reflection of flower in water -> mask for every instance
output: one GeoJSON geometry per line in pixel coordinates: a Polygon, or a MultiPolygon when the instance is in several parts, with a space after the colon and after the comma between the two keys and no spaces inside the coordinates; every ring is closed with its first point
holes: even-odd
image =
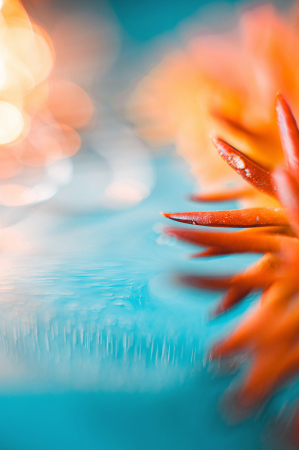
{"type": "Polygon", "coordinates": [[[81,87],[67,79],[49,78],[55,58],[54,50],[49,37],[45,31],[30,21],[23,7],[15,0],[4,0],[1,9],[0,54],[0,90],[1,94],[0,109],[0,177],[4,182],[0,188],[0,204],[17,205],[32,203],[39,201],[39,196],[33,192],[29,195],[27,186],[15,182],[13,178],[20,174],[28,167],[40,167],[47,166],[76,153],[80,147],[81,141],[76,129],[84,127],[91,119],[93,112],[93,106],[89,97],[81,87]]]}
{"type": "Polygon", "coordinates": [[[260,163],[272,167],[283,159],[273,107],[273,99],[280,88],[291,101],[295,116],[299,116],[299,91],[297,71],[299,64],[297,49],[299,40],[297,23],[298,9],[290,12],[289,16],[282,16],[269,4],[249,10],[243,13],[237,29],[218,36],[202,35],[190,41],[186,50],[174,52],[168,56],[144,78],[133,97],[129,110],[132,117],[137,124],[137,131],[144,137],[155,143],[172,142],[176,144],[178,152],[190,162],[193,172],[198,178],[204,190],[200,199],[210,198],[221,185],[222,192],[220,196],[225,197],[224,186],[227,190],[233,182],[235,188],[229,191],[232,196],[250,194],[255,196],[254,204],[269,204],[269,199],[255,192],[236,177],[216,154],[209,138],[210,133],[220,135],[226,140],[260,163]]]}

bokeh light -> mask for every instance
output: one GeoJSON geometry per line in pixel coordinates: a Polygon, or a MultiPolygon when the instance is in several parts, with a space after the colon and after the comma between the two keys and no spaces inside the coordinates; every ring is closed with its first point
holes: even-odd
{"type": "MultiPolygon", "coordinates": [[[[67,73],[60,73],[65,78],[57,78],[57,72],[53,78],[54,67],[63,59],[63,51],[75,58],[77,67],[81,66],[84,71],[92,55],[82,52],[84,44],[77,46],[77,54],[73,55],[68,46],[68,35],[74,35],[76,28],[69,23],[64,27],[64,35],[60,36],[59,58],[48,34],[30,19],[21,5],[17,0],[4,0],[1,9],[0,56],[0,158],[1,162],[0,177],[6,183],[1,186],[0,204],[8,206],[27,205],[39,201],[40,196],[33,195],[30,186],[22,185],[16,180],[8,181],[18,175],[28,167],[43,167],[54,163],[58,160],[72,156],[78,151],[81,145],[81,139],[76,129],[82,129],[91,119],[94,113],[93,103],[84,89],[69,79],[71,72],[69,61],[67,73]]],[[[81,22],[81,36],[84,26],[81,22]]],[[[68,64],[64,59],[63,64],[68,64]]]]}

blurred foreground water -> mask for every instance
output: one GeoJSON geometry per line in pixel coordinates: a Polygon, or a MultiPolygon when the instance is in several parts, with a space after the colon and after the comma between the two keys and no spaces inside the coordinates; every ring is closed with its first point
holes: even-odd
{"type": "Polygon", "coordinates": [[[204,291],[193,291],[175,284],[174,274],[182,272],[229,272],[248,264],[250,260],[241,257],[231,260],[197,262],[183,258],[188,248],[162,236],[164,221],[159,215],[160,210],[185,210],[195,207],[185,198],[195,189],[186,164],[170,151],[159,156],[151,154],[124,124],[110,114],[109,125],[88,134],[83,150],[73,158],[73,179],[49,200],[25,211],[22,219],[2,230],[6,239],[6,251],[0,258],[0,349],[1,363],[0,384],[2,429],[0,441],[1,448],[44,449],[86,448],[129,449],[227,449],[241,445],[246,449],[259,448],[261,432],[266,419],[251,420],[235,427],[228,427],[218,412],[218,401],[231,379],[215,378],[204,361],[211,342],[229,326],[225,317],[209,322],[209,314],[218,295],[204,291]],[[125,170],[126,161],[131,170],[125,170]]]}

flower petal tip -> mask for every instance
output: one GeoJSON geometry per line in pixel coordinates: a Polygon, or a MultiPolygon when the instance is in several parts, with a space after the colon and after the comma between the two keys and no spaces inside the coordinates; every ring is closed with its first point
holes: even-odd
{"type": "Polygon", "coordinates": [[[215,147],[218,149],[218,147],[221,141],[218,137],[219,136],[211,135],[210,134],[210,138],[215,147]]]}
{"type": "Polygon", "coordinates": [[[281,100],[285,100],[284,96],[282,94],[280,89],[279,91],[277,91],[276,97],[276,101],[281,100]]]}

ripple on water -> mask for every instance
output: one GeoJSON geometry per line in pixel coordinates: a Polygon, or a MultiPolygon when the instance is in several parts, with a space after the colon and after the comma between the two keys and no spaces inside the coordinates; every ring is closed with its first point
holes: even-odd
{"type": "Polygon", "coordinates": [[[101,389],[158,389],[163,385],[184,380],[191,373],[190,369],[199,366],[202,358],[202,341],[199,328],[196,334],[181,314],[173,312],[169,306],[158,308],[148,288],[150,279],[158,274],[154,264],[144,260],[120,261],[61,260],[43,261],[36,257],[26,261],[11,259],[1,268],[0,299],[0,355],[3,362],[10,369],[0,376],[0,389],[33,384],[57,387],[101,389]]]}

